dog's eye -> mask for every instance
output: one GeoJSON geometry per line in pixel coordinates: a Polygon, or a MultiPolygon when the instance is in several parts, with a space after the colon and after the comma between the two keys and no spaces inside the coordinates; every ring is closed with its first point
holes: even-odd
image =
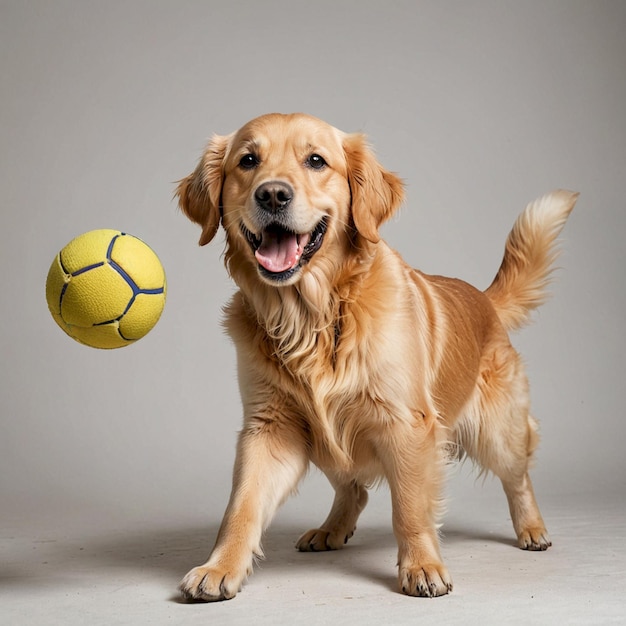
{"type": "Polygon", "coordinates": [[[318,154],[314,153],[309,156],[306,162],[307,165],[312,168],[317,170],[321,169],[327,165],[325,159],[318,154]]]}
{"type": "Polygon", "coordinates": [[[253,169],[259,165],[259,159],[253,153],[248,153],[241,157],[239,164],[240,168],[248,170],[253,169]]]}

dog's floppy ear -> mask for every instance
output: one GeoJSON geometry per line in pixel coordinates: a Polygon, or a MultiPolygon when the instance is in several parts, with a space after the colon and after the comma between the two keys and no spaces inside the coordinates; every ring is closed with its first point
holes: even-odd
{"type": "Polygon", "coordinates": [[[179,205],[188,218],[202,226],[202,232],[199,242],[201,246],[210,242],[215,235],[220,224],[221,212],[221,192],[223,180],[223,163],[230,137],[216,135],[210,141],[204,154],[194,172],[179,182],[176,192],[178,197],[179,205]]]}
{"type": "Polygon", "coordinates": [[[403,201],[404,195],[403,183],[396,175],[386,170],[378,163],[363,134],[356,133],[345,136],[343,144],[347,162],[348,179],[351,192],[351,207],[354,224],[357,230],[364,238],[373,243],[377,243],[381,239],[378,230],[381,224],[393,214],[403,201]]]}

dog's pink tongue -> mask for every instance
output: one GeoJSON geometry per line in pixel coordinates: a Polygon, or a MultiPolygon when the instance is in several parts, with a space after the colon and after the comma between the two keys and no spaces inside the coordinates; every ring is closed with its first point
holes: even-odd
{"type": "Polygon", "coordinates": [[[299,243],[298,237],[294,234],[283,232],[278,232],[264,231],[262,238],[262,243],[255,253],[256,258],[259,264],[268,271],[275,273],[283,272],[295,266],[298,262],[302,253],[302,248],[299,243]]]}

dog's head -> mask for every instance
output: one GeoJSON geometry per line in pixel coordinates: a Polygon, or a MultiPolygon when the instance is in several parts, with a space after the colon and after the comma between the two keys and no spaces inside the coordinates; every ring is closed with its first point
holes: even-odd
{"type": "Polygon", "coordinates": [[[347,134],[311,116],[300,114],[270,114],[254,119],[232,135],[213,137],[195,171],[180,182],[177,191],[181,208],[189,218],[202,226],[201,245],[211,242],[221,221],[227,233],[227,264],[254,270],[264,282],[276,286],[295,284],[323,258],[336,260],[335,268],[351,249],[361,249],[369,243],[379,242],[379,226],[395,212],[403,197],[403,185],[397,177],[380,166],[362,134],[347,134]]]}

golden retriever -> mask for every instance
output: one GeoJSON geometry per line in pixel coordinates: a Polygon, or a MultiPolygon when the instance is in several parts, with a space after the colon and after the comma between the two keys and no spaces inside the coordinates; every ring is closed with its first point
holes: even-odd
{"type": "Polygon", "coordinates": [[[226,326],[236,345],[244,421],[238,442],[231,497],[209,561],[191,570],[179,586],[188,600],[212,601],[234,598],[261,553],[261,536],[280,504],[295,490],[311,461],[325,473],[336,492],[328,518],[296,542],[302,552],[340,549],[352,535],[368,498],[367,488],[382,478],[390,485],[393,527],[398,545],[399,589],[414,596],[440,596],[452,590],[452,580],[440,556],[437,528],[443,467],[450,454],[471,459],[500,478],[507,497],[519,548],[545,551],[551,544],[534,496],[528,470],[538,439],[536,422],[529,414],[528,384],[523,364],[506,333],[527,323],[530,312],[542,302],[556,252],[555,241],[579,194],[558,190],[531,203],[519,217],[508,238],[502,263],[490,287],[483,292],[460,280],[428,275],[411,268],[379,236],[379,226],[394,213],[403,200],[403,182],[378,163],[362,134],[347,134],[305,114],[270,114],[252,120],[234,134],[213,137],[194,172],[180,182],[176,192],[183,212],[202,227],[200,245],[211,242],[221,222],[226,233],[225,265],[239,288],[226,309],[226,326]]]}

